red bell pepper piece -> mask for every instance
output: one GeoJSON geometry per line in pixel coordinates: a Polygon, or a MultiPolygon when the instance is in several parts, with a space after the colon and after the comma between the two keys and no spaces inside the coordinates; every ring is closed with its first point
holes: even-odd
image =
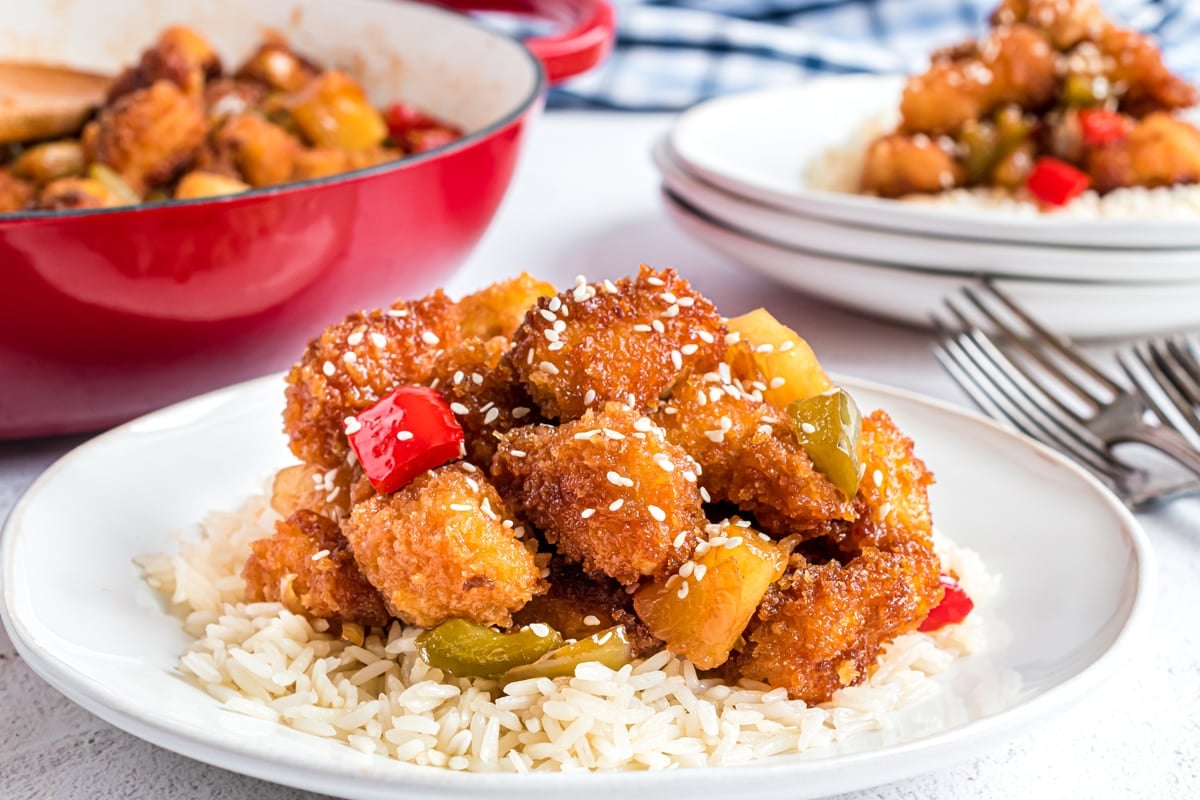
{"type": "Polygon", "coordinates": [[[412,153],[421,153],[457,140],[460,136],[455,132],[445,128],[435,128],[431,129],[410,131],[405,138],[404,142],[412,153]]]}
{"type": "Polygon", "coordinates": [[[1027,187],[1038,200],[1049,205],[1062,206],[1081,194],[1090,186],[1090,179],[1088,175],[1067,163],[1052,157],[1043,157],[1038,159],[1027,180],[1027,187]]]}
{"type": "Polygon", "coordinates": [[[935,631],[945,626],[962,622],[974,608],[974,603],[953,577],[943,573],[939,580],[945,591],[942,601],[932,610],[917,629],[922,632],[928,632],[935,631]]]}
{"type": "Polygon", "coordinates": [[[385,120],[393,139],[399,139],[411,131],[442,127],[442,123],[411,105],[400,102],[395,102],[385,111],[385,120]]]}
{"type": "Polygon", "coordinates": [[[1127,119],[1118,113],[1104,109],[1086,109],[1078,112],[1084,141],[1087,145],[1095,147],[1125,139],[1130,131],[1127,119]]]}
{"type": "Polygon", "coordinates": [[[408,385],[400,387],[357,415],[346,419],[346,431],[349,442],[373,487],[382,494],[397,491],[423,472],[459,458],[463,455],[464,433],[453,412],[438,392],[423,386],[408,385]]]}

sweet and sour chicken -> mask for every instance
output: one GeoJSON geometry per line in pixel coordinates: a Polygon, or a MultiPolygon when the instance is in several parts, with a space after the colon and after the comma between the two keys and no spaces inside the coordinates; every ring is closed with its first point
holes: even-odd
{"type": "Polygon", "coordinates": [[[1175,114],[1200,102],[1199,90],[1169,71],[1151,38],[1107,20],[1094,0],[1003,0],[991,17],[991,28],[982,38],[933,53],[928,70],[909,79],[901,97],[899,126],[869,143],[859,181],[862,192],[887,197],[939,192],[960,187],[995,187],[1035,199],[1045,207],[1062,206],[1089,188],[1101,194],[1125,187],[1159,187],[1200,182],[1200,130],[1175,114]]]}
{"type": "Polygon", "coordinates": [[[615,663],[668,647],[703,669],[764,681],[812,704],[865,679],[883,645],[921,625],[944,597],[926,490],[932,478],[907,438],[882,411],[860,417],[851,397],[833,384],[802,339],[763,311],[728,320],[674,271],[642,268],[634,278],[577,284],[563,292],[523,275],[454,302],[441,293],[351,316],[315,337],[288,375],[284,427],[299,464],[278,473],[271,503],[281,517],[275,537],[257,543],[243,573],[249,595],[340,624],[379,625],[388,617],[429,629],[421,651],[431,665],[484,677],[527,675],[547,658],[561,671],[565,651],[615,663]],[[511,670],[522,647],[533,663],[511,670]]]}

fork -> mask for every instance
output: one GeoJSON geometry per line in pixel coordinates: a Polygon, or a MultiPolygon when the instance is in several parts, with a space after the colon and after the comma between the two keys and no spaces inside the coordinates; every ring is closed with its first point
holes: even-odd
{"type": "Polygon", "coordinates": [[[1200,444],[1200,414],[1196,411],[1200,403],[1200,361],[1196,357],[1195,346],[1191,340],[1181,336],[1169,338],[1158,338],[1136,343],[1116,355],[1122,369],[1160,419],[1166,424],[1172,425],[1186,437],[1200,444]]]}
{"type": "Polygon", "coordinates": [[[1113,452],[1113,446],[1131,442],[1147,445],[1167,455],[1192,472],[1200,476],[1200,453],[1176,430],[1149,421],[1151,406],[1141,393],[1118,385],[1068,343],[1047,330],[988,280],[963,290],[964,305],[948,298],[946,304],[955,324],[934,318],[941,338],[934,355],[951,376],[986,413],[1009,422],[1024,433],[1072,457],[1136,510],[1200,489],[1197,480],[1173,481],[1123,460],[1113,452]],[[992,333],[971,319],[981,318],[992,333]]]}

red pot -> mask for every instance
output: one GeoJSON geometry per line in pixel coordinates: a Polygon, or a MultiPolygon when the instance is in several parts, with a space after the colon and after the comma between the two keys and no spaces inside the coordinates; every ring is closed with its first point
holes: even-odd
{"type": "Polygon", "coordinates": [[[217,46],[227,66],[241,61],[268,28],[282,31],[302,53],[355,71],[378,106],[403,99],[469,131],[451,146],[393,163],[329,178],[258,190],[222,199],[163,202],[125,209],[0,214],[0,439],[104,427],[192,394],[288,366],[320,328],[356,308],[379,306],[399,295],[415,295],[443,282],[471,250],[489,223],[508,185],[526,126],[539,111],[546,84],[584,71],[604,57],[613,39],[613,13],[603,0],[443,0],[443,6],[539,14],[567,25],[563,35],[521,43],[457,14],[417,3],[370,0],[161,0],[150,4],[141,0],[59,0],[55,3],[17,3],[0,20],[0,57],[11,61],[38,61],[115,74],[170,24],[192,25],[217,46]]]}

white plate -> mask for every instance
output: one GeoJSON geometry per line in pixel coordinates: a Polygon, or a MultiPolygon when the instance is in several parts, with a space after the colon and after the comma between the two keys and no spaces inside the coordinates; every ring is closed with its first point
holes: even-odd
{"type": "Polygon", "coordinates": [[[811,80],[797,85],[737,94],[705,102],[682,114],[670,133],[670,146],[687,168],[722,189],[755,201],[775,205],[807,215],[868,226],[948,237],[1083,247],[1113,247],[1139,249],[1200,247],[1200,225],[1197,220],[1159,220],[1082,219],[1032,213],[1025,215],[945,208],[820,190],[806,186],[805,177],[810,161],[854,140],[864,124],[896,111],[904,78],[894,76],[841,76],[811,80]]]}
{"type": "Polygon", "coordinates": [[[965,723],[919,740],[819,761],[777,757],[750,766],[599,774],[466,774],[404,764],[228,710],[177,674],[174,664],[188,641],[131,564],[133,556],[170,547],[168,531],[189,529],[211,508],[235,509],[271,471],[290,460],[278,428],[283,381],[273,376],[216,392],[152,414],[90,441],[52,466],[20,500],[6,526],[0,558],[4,621],[23,659],[52,685],[92,712],[142,738],[200,760],[277,782],[352,798],[409,798],[545,800],[609,800],[613,797],[704,800],[737,795],[798,800],[884,783],[960,761],[1003,742],[1085,695],[1123,660],[1147,622],[1155,572],[1148,542],[1132,516],[1093,479],[1055,454],[972,414],[890,389],[847,380],[863,407],[884,406],[918,443],[918,452],[940,477],[932,495],[937,520],[959,543],[977,550],[1005,583],[1004,595],[987,619],[1012,631],[1009,645],[963,660],[976,668],[1016,675],[1020,689],[1002,705],[986,695],[973,705],[966,691],[956,687],[948,699],[963,699],[965,723]]]}
{"type": "MultiPolygon", "coordinates": [[[[930,327],[932,315],[943,310],[943,300],[958,293],[963,286],[978,280],[978,273],[923,270],[849,259],[788,247],[741,230],[706,215],[664,190],[664,200],[669,216],[688,234],[734,261],[794,289],[848,309],[910,325],[930,327]]],[[[1039,319],[1045,321],[1060,334],[1083,339],[1112,339],[1168,332],[1200,327],[1200,283],[1126,285],[998,278],[996,283],[1039,319]]]]}
{"type": "Polygon", "coordinates": [[[841,258],[922,269],[926,271],[979,272],[983,274],[1069,282],[1106,282],[1138,284],[1200,282],[1200,250],[1149,250],[1089,249],[1001,243],[979,240],[939,238],[825,220],[750,201],[708,183],[688,171],[673,154],[665,138],[657,143],[651,154],[666,186],[694,208],[732,227],[787,246],[841,258]]]}

